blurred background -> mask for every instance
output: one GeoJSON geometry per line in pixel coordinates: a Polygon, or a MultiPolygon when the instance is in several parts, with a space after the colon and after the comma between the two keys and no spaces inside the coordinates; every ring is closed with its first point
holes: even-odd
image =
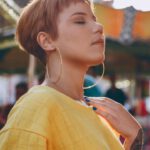
{"type": "MultiPolygon", "coordinates": [[[[106,49],[105,72],[103,77],[100,81],[103,67],[101,66],[97,66],[90,68],[85,77],[85,86],[90,85],[97,81],[99,81],[97,86],[89,90],[85,90],[85,96],[107,96],[121,103],[142,125],[145,133],[144,150],[150,150],[150,74],[150,0],[94,0],[95,11],[97,19],[104,27],[104,31],[106,36],[106,49]]],[[[0,0],[0,128],[5,124],[8,113],[18,98],[27,91],[30,87],[41,83],[43,79],[45,70],[43,65],[38,60],[19,49],[14,38],[16,23],[22,9],[30,0],[0,0]]]]}

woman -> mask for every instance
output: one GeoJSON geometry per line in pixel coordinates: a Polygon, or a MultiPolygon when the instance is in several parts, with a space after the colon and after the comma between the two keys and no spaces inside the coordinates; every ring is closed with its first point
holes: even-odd
{"type": "Polygon", "coordinates": [[[82,84],[83,86],[84,76],[88,68],[93,65],[102,64],[105,58],[105,40],[102,25],[96,22],[96,19],[92,11],[90,2],[87,0],[33,0],[30,4],[25,7],[19,20],[16,33],[17,39],[21,47],[41,60],[45,64],[47,72],[45,80],[43,84],[32,88],[23,96],[17,102],[9,115],[8,121],[0,134],[0,149],[4,150],[8,149],[15,150],[84,150],[130,150],[140,150],[142,145],[142,130],[140,125],[125,111],[121,105],[106,98],[100,101],[93,98],[88,99],[84,98],[82,84]],[[124,146],[120,143],[118,135],[124,136],[126,140],[124,146]]]}

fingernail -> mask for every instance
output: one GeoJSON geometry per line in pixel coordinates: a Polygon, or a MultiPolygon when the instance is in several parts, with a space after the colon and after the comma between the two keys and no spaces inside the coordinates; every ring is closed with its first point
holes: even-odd
{"type": "Polygon", "coordinates": [[[98,109],[95,107],[93,107],[94,112],[96,110],[98,109]]]}
{"type": "Polygon", "coordinates": [[[90,100],[86,97],[84,97],[84,98],[86,102],[90,102],[90,100]]]}

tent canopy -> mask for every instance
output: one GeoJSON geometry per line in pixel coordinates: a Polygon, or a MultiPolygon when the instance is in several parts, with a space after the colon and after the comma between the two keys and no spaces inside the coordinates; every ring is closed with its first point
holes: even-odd
{"type": "MultiPolygon", "coordinates": [[[[119,38],[121,33],[123,29],[124,17],[124,10],[117,10],[107,6],[98,4],[95,4],[95,10],[98,21],[104,26],[104,30],[107,37],[111,37],[117,39],[119,38]]],[[[134,40],[144,40],[149,41],[150,39],[150,28],[149,30],[150,24],[150,12],[146,12],[136,11],[135,18],[133,24],[132,31],[132,35],[134,40]]]]}

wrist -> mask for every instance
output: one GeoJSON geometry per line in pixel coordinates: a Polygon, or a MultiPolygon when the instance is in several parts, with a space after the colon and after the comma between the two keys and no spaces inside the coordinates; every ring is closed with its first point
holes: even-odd
{"type": "Polygon", "coordinates": [[[134,142],[135,139],[133,138],[126,138],[125,141],[124,145],[125,149],[126,150],[130,150],[131,147],[133,142],[134,142]]]}
{"type": "Polygon", "coordinates": [[[126,136],[126,139],[131,141],[135,139],[137,137],[139,130],[142,130],[142,128],[140,124],[135,125],[137,126],[133,126],[135,127],[131,130],[130,135],[126,136]]]}
{"type": "Polygon", "coordinates": [[[143,132],[142,128],[139,128],[138,132],[135,138],[134,136],[133,136],[126,138],[124,146],[125,148],[125,150],[142,150],[143,142],[143,132]]]}

